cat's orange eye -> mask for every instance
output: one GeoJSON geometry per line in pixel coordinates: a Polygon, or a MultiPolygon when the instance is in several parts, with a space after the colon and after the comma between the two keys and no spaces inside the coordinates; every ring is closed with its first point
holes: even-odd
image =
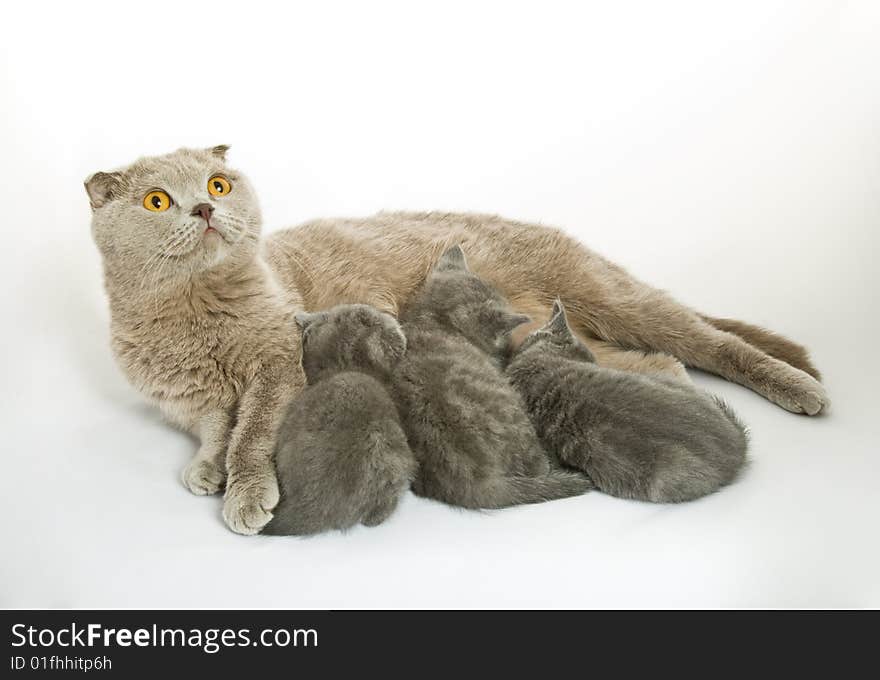
{"type": "Polygon", "coordinates": [[[213,196],[222,196],[228,194],[232,189],[230,182],[224,177],[220,175],[214,175],[208,182],[208,191],[213,196]]]}
{"type": "Polygon", "coordinates": [[[170,197],[166,192],[159,190],[152,190],[143,198],[143,206],[148,210],[155,212],[162,212],[168,209],[172,203],[170,197]]]}

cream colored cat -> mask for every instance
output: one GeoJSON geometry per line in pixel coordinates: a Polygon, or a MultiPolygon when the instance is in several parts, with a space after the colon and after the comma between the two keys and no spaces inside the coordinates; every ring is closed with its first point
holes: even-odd
{"type": "Polygon", "coordinates": [[[688,381],[682,362],[743,384],[790,411],[815,415],[828,403],[805,349],[775,334],[741,322],[704,317],[645,284],[558,231],[488,215],[385,212],[370,218],[315,221],[260,239],[261,220],[257,200],[244,175],[226,165],[226,146],[205,150],[182,149],[164,156],[141,159],[120,171],[94,173],[85,183],[93,211],[92,232],[103,257],[114,353],[130,381],[176,423],[200,437],[201,447],[183,473],[184,484],[195,494],[215,493],[225,486],[224,518],[231,529],[254,534],[270,520],[279,494],[272,462],[276,431],[287,401],[303,387],[298,332],[292,315],[297,311],[322,309],[342,303],[367,303],[394,314],[448,246],[458,243],[467,251],[472,269],[500,289],[518,310],[535,320],[518,332],[520,338],[547,319],[553,299],[562,298],[572,323],[602,364],[646,373],[663,372],[688,381]]]}

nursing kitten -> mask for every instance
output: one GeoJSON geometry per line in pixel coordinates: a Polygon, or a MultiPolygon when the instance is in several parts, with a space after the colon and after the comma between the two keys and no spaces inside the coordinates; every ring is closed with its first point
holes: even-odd
{"type": "Polygon", "coordinates": [[[366,305],[342,305],[325,312],[295,315],[302,330],[303,367],[309,384],[291,404],[278,432],[275,462],[281,495],[273,517],[261,533],[273,535],[302,535],[352,527],[360,522],[368,526],[379,525],[394,511],[401,493],[412,483],[417,466],[399,422],[395,405],[383,385],[406,350],[406,339],[394,318],[366,305]]]}
{"type": "Polygon", "coordinates": [[[553,467],[538,439],[521,400],[491,356],[514,327],[529,319],[510,310],[503,296],[468,270],[462,250],[456,246],[444,253],[425,282],[398,316],[408,343],[406,353],[392,374],[393,392],[407,437],[420,466],[413,488],[414,493],[467,508],[497,508],[579,495],[594,487],[585,475],[553,467]]]}
{"type": "Polygon", "coordinates": [[[562,304],[556,301],[550,322],[530,335],[514,353],[505,373],[523,396],[531,418],[543,443],[564,464],[585,471],[602,491],[619,497],[657,502],[677,502],[695,499],[713,492],[732,481],[744,465],[748,440],[744,426],[724,402],[695,388],[664,378],[643,376],[597,366],[590,350],[571,333],[562,304]]]}

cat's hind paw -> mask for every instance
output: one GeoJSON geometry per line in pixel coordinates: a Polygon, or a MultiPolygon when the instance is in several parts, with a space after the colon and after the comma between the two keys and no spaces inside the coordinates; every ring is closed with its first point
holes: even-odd
{"type": "Polygon", "coordinates": [[[786,365],[784,370],[774,375],[765,394],[770,399],[787,410],[812,416],[817,415],[828,409],[830,401],[823,385],[805,372],[786,365]]]}

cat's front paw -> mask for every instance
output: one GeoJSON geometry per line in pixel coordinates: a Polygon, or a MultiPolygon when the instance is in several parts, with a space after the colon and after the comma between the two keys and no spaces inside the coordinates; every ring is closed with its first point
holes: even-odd
{"type": "Polygon", "coordinates": [[[276,478],[273,474],[253,479],[242,480],[228,485],[223,508],[223,517],[228,527],[233,531],[240,534],[250,535],[258,533],[273,517],[272,511],[279,501],[279,491],[276,478]]]}
{"type": "Polygon", "coordinates": [[[194,457],[184,469],[181,476],[182,482],[191,493],[198,495],[210,495],[218,493],[223,487],[226,477],[225,471],[213,462],[204,458],[194,457]]]}

